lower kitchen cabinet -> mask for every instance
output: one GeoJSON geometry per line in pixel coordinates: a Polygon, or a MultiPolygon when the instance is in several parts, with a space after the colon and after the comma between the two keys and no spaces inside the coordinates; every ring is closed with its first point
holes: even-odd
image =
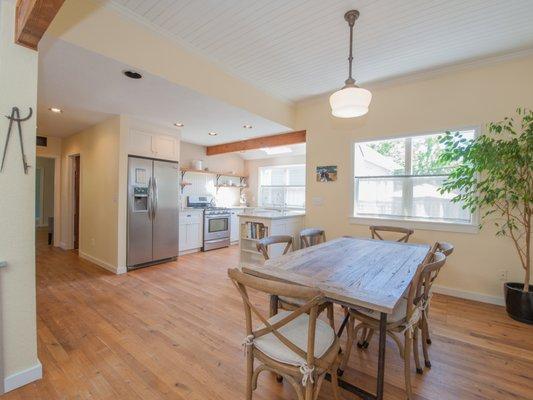
{"type": "Polygon", "coordinates": [[[233,243],[238,243],[240,234],[239,223],[239,219],[237,215],[241,212],[243,211],[241,210],[231,210],[230,229],[230,241],[233,245],[233,243]]]}
{"type": "Polygon", "coordinates": [[[198,250],[203,246],[203,215],[201,211],[191,212],[185,211],[180,213],[179,226],[179,251],[181,255],[184,252],[190,252],[198,250]]]}

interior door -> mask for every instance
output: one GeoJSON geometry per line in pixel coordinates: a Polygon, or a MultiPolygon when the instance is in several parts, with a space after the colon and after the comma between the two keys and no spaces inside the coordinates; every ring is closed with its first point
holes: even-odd
{"type": "Polygon", "coordinates": [[[145,263],[152,261],[152,240],[151,197],[150,199],[151,190],[150,185],[152,178],[153,169],[152,160],[132,157],[129,157],[128,162],[129,166],[128,171],[128,234],[127,261],[127,266],[129,267],[145,263]]]}
{"type": "Polygon", "coordinates": [[[160,161],[153,160],[154,194],[154,208],[153,231],[153,260],[159,260],[178,256],[178,251],[179,243],[178,239],[179,231],[178,211],[179,193],[179,167],[177,163],[160,161]]]}
{"type": "Polygon", "coordinates": [[[80,205],[80,156],[75,156],[74,159],[74,220],[74,235],[73,248],[78,250],[79,246],[79,227],[80,205]]]}

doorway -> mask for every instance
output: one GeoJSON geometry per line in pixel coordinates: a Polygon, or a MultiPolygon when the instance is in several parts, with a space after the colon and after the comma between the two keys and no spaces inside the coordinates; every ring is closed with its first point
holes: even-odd
{"type": "Polygon", "coordinates": [[[80,155],[73,156],[73,186],[74,190],[73,194],[74,196],[73,207],[74,205],[73,214],[74,223],[73,236],[73,248],[77,250],[79,247],[79,232],[80,198],[80,155]]]}
{"type": "Polygon", "coordinates": [[[35,213],[36,245],[52,245],[54,238],[54,223],[55,219],[56,199],[55,187],[56,183],[56,161],[54,158],[40,157],[36,157],[35,182],[35,213]]]}

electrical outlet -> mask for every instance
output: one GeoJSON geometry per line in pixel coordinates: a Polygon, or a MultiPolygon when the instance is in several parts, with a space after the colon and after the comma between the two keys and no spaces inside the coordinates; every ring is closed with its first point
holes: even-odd
{"type": "Polygon", "coordinates": [[[91,238],[90,242],[93,247],[95,246],[95,238],[91,238]]]}
{"type": "Polygon", "coordinates": [[[508,270],[499,270],[498,272],[498,276],[500,281],[508,281],[508,270]]]}

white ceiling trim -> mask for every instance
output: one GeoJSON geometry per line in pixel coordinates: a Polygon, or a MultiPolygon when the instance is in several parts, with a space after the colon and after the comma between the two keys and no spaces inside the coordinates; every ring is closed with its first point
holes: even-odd
{"type": "Polygon", "coordinates": [[[107,0],[92,0],[98,3],[104,8],[117,13],[132,22],[139,24],[157,34],[173,42],[178,46],[214,65],[222,71],[232,77],[247,83],[275,98],[286,102],[292,105],[296,104],[293,100],[275,93],[257,85],[253,80],[247,79],[240,76],[235,72],[221,63],[207,57],[195,47],[186,42],[162,28],[140,16],[126,7],[116,3],[110,2],[107,0]]]}

